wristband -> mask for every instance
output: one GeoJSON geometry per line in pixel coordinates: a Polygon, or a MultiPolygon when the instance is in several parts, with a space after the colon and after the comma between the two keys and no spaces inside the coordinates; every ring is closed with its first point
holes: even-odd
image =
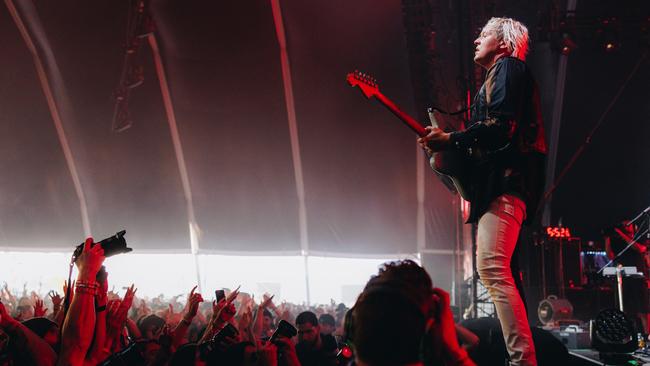
{"type": "Polygon", "coordinates": [[[81,287],[75,286],[75,288],[74,292],[75,296],[78,294],[84,294],[93,295],[93,296],[97,295],[97,289],[85,287],[81,287]]]}
{"type": "Polygon", "coordinates": [[[99,284],[96,282],[95,281],[91,282],[82,281],[78,280],[77,282],[76,280],[75,287],[77,288],[81,287],[82,288],[97,289],[99,288],[99,284]]]}
{"type": "Polygon", "coordinates": [[[75,294],[88,294],[93,295],[93,296],[97,294],[97,287],[88,286],[84,284],[81,284],[81,286],[78,282],[75,286],[75,294]]]}

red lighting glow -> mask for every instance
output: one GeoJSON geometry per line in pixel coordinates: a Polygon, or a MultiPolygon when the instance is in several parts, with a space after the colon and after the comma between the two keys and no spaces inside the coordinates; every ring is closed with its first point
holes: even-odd
{"type": "Polygon", "coordinates": [[[352,351],[348,346],[344,346],[341,350],[341,354],[344,358],[348,359],[352,357],[352,351]]]}

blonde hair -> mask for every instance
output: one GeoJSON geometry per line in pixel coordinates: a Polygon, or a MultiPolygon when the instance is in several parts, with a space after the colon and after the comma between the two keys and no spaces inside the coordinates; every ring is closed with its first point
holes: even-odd
{"type": "Polygon", "coordinates": [[[529,46],[529,39],[527,27],[518,21],[510,18],[506,18],[492,17],[483,28],[483,32],[494,32],[498,41],[503,41],[510,52],[511,56],[515,57],[523,61],[525,61],[529,46]]]}

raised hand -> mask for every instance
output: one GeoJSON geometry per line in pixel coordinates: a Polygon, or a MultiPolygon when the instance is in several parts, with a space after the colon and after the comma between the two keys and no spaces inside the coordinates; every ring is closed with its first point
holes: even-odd
{"type": "Polygon", "coordinates": [[[240,285],[227,296],[225,300],[226,300],[227,304],[230,304],[234,302],[234,301],[238,296],[240,292],[239,290],[241,286],[242,285],[240,285]]]}
{"type": "Polygon", "coordinates": [[[450,298],[447,292],[438,288],[432,288],[433,298],[436,308],[434,320],[438,324],[433,324],[433,337],[436,342],[442,345],[442,349],[443,357],[448,361],[455,361],[461,358],[467,357],[466,353],[459,345],[454,321],[450,306],[450,298]]]}
{"type": "Polygon", "coordinates": [[[276,307],[275,306],[272,301],[274,297],[274,295],[269,296],[268,294],[264,294],[263,296],[263,300],[260,305],[260,308],[264,308],[271,307],[272,309],[276,307]]]}
{"type": "Polygon", "coordinates": [[[193,318],[197,315],[199,304],[204,301],[200,293],[194,293],[197,287],[196,285],[191,291],[188,297],[186,308],[186,313],[184,316],[184,321],[191,322],[193,318]]]}
{"type": "Polygon", "coordinates": [[[47,312],[47,308],[44,305],[44,304],[43,300],[37,298],[34,303],[34,317],[41,317],[45,316],[47,312]]]}
{"type": "Polygon", "coordinates": [[[109,300],[107,307],[107,319],[106,317],[107,324],[107,341],[112,337],[119,335],[123,325],[123,317],[120,310],[121,304],[121,300],[109,300]]]}
{"type": "Polygon", "coordinates": [[[56,310],[61,307],[62,301],[63,303],[63,298],[58,292],[52,291],[51,290],[48,294],[52,302],[54,310],[55,309],[56,310]]]}
{"type": "Polygon", "coordinates": [[[137,292],[137,288],[134,288],[134,284],[132,284],[127,290],[123,299],[120,305],[120,308],[127,314],[132,305],[135,294],[137,292]]]}
{"type": "Polygon", "coordinates": [[[93,245],[93,238],[89,236],[85,241],[82,253],[79,256],[75,262],[79,271],[79,278],[89,281],[95,281],[97,273],[102,265],[105,259],[103,248],[99,245],[93,245]]]}
{"type": "Polygon", "coordinates": [[[239,328],[241,332],[242,331],[246,329],[251,325],[252,321],[252,312],[250,308],[243,308],[241,309],[240,310],[240,315],[238,325],[238,330],[239,328]]]}

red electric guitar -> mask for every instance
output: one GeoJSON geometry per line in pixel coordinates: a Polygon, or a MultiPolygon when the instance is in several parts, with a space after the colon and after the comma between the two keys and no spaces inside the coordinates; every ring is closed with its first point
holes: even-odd
{"type": "MultiPolygon", "coordinates": [[[[452,182],[456,190],[465,200],[470,201],[471,193],[473,186],[471,176],[472,163],[470,158],[464,156],[457,151],[452,150],[434,153],[431,165],[435,172],[441,175],[448,177],[452,182]]],[[[356,71],[347,75],[347,81],[351,86],[359,88],[365,97],[369,99],[373,97],[377,100],[403,122],[420,137],[425,137],[428,133],[423,125],[404,112],[393,102],[381,93],[375,79],[368,75],[356,71]]],[[[431,124],[436,124],[434,119],[431,124]]]]}

